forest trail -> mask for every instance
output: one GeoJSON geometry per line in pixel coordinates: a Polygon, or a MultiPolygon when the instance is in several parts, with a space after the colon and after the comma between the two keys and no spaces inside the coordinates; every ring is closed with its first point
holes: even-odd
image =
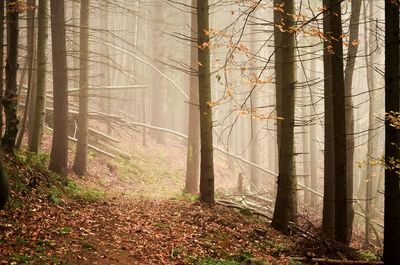
{"type": "Polygon", "coordinates": [[[2,221],[0,226],[2,247],[0,253],[2,264],[207,264],[208,260],[218,260],[222,259],[233,260],[242,260],[254,257],[276,264],[286,264],[285,257],[293,247],[295,240],[287,238],[272,230],[261,220],[243,215],[233,210],[220,206],[211,207],[191,202],[179,200],[143,200],[128,198],[110,198],[105,201],[92,201],[63,199],[57,204],[45,197],[34,193],[25,198],[24,207],[8,214],[4,211],[0,212],[2,221]]]}
{"type": "Polygon", "coordinates": [[[4,157],[5,166],[9,172],[12,191],[11,198],[5,210],[0,211],[0,264],[182,264],[229,265],[252,264],[296,264],[288,257],[303,256],[307,253],[317,257],[333,257],[337,259],[347,258],[358,260],[361,258],[355,251],[331,245],[324,246],[321,242],[310,242],[295,234],[288,236],[283,235],[269,227],[268,221],[245,210],[238,210],[219,205],[206,206],[197,202],[196,196],[182,194],[181,189],[183,172],[177,170],[176,165],[171,162],[181,155],[170,147],[167,156],[154,147],[156,151],[135,149],[137,153],[130,164],[125,160],[117,160],[111,163],[100,156],[91,155],[89,174],[82,179],[70,174],[67,186],[61,184],[60,178],[47,170],[46,157],[22,152],[15,157],[4,157]]]}

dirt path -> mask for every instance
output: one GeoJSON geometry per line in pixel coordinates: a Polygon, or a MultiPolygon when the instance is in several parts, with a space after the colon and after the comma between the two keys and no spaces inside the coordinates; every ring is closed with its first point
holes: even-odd
{"type": "Polygon", "coordinates": [[[294,242],[283,238],[253,217],[246,217],[232,210],[219,206],[209,207],[196,203],[174,200],[138,200],[127,198],[111,199],[107,202],[64,201],[59,207],[45,198],[29,200],[29,205],[10,214],[2,211],[0,216],[2,220],[0,228],[1,240],[0,260],[5,264],[17,262],[13,264],[131,264],[202,264],[207,259],[241,259],[251,256],[271,261],[276,265],[279,256],[284,254],[289,247],[287,242],[294,242]]]}

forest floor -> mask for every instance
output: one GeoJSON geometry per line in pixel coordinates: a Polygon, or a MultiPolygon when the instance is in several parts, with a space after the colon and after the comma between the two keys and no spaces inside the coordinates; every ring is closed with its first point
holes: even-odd
{"type": "Polygon", "coordinates": [[[67,185],[62,185],[59,177],[47,171],[47,156],[20,152],[14,157],[4,157],[3,161],[9,173],[12,191],[10,200],[4,210],[0,211],[0,264],[192,264],[221,265],[254,264],[307,264],[295,261],[292,257],[317,257],[356,260],[377,259],[375,254],[350,248],[320,238],[311,240],[294,233],[288,236],[280,234],[269,226],[267,220],[242,210],[237,210],[220,205],[209,206],[198,203],[195,196],[182,194],[180,188],[183,173],[176,167],[172,166],[174,151],[169,149],[168,155],[155,150],[136,154],[137,164],[130,164],[125,160],[110,161],[91,153],[89,174],[84,178],[78,178],[71,174],[67,185]]]}

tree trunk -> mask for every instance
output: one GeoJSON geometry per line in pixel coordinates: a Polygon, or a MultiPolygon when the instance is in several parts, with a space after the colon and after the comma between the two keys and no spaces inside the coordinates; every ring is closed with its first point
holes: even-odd
{"type": "Polygon", "coordinates": [[[352,83],[355,64],[359,45],[358,46],[359,30],[361,4],[361,0],[352,0],[351,5],[350,32],[346,65],[345,72],[345,94],[346,116],[346,127],[347,151],[346,155],[347,159],[347,192],[348,202],[347,229],[348,233],[347,237],[349,241],[351,240],[354,215],[353,202],[353,182],[354,160],[354,110],[352,96],[352,83]]]}
{"type": "Polygon", "coordinates": [[[197,1],[197,22],[198,28],[197,32],[198,36],[199,84],[200,123],[201,156],[200,173],[200,201],[207,203],[214,203],[214,177],[213,154],[213,127],[212,120],[211,93],[210,70],[210,63],[209,34],[206,33],[209,31],[209,4],[208,0],[204,0],[202,1],[197,1]]]}
{"type": "MultiPolygon", "coordinates": [[[[324,34],[328,41],[330,46],[325,51],[325,56],[329,57],[330,67],[331,72],[325,73],[330,77],[332,89],[331,97],[328,104],[332,104],[333,116],[333,140],[334,182],[335,186],[334,198],[335,206],[334,223],[335,239],[344,243],[348,243],[350,239],[348,233],[348,218],[349,214],[348,205],[347,177],[346,144],[346,128],[345,123],[346,119],[345,102],[345,90],[343,64],[343,49],[341,11],[340,3],[335,0],[325,0],[324,4],[327,8],[328,12],[324,15],[324,34]]],[[[328,160],[327,163],[333,163],[328,160]]]]}
{"type": "Polygon", "coordinates": [[[27,3],[28,7],[27,11],[27,50],[28,70],[27,93],[25,101],[25,106],[20,128],[20,131],[17,138],[16,148],[19,149],[21,145],[25,132],[29,114],[29,110],[31,109],[34,104],[32,101],[33,88],[35,87],[33,83],[34,83],[33,73],[35,44],[35,9],[33,8],[35,5],[35,0],[28,0],[27,3]]]}
{"type": "MultiPolygon", "coordinates": [[[[375,107],[376,102],[374,88],[375,81],[373,65],[374,65],[374,55],[370,52],[373,50],[374,44],[373,34],[368,29],[368,25],[371,30],[373,26],[373,20],[371,20],[364,26],[365,54],[369,55],[365,57],[366,69],[369,100],[368,136],[367,157],[366,156],[367,166],[365,177],[366,188],[365,199],[365,242],[368,244],[370,240],[371,223],[370,223],[373,213],[372,205],[374,200],[372,192],[373,188],[373,176],[377,176],[374,169],[374,152],[376,144],[375,138],[376,134],[374,131],[375,115],[376,108],[375,107]]],[[[369,3],[368,15],[371,17],[373,14],[373,4],[371,0],[369,3]]],[[[363,3],[364,9],[364,20],[367,21],[367,13],[365,0],[363,3]]]]}
{"type": "MultiPolygon", "coordinates": [[[[250,131],[251,135],[250,144],[250,161],[256,164],[259,164],[259,143],[257,140],[257,136],[259,132],[259,121],[255,119],[250,114],[250,131]]],[[[250,178],[251,184],[250,188],[255,188],[255,189],[259,188],[259,170],[252,165],[250,168],[250,178]]],[[[251,23],[250,28],[250,52],[254,55],[257,51],[256,38],[255,25],[251,23]]],[[[258,106],[258,100],[259,100],[257,91],[253,90],[252,94],[250,96],[251,104],[251,108],[254,109],[258,106]]],[[[256,76],[256,67],[257,67],[255,58],[250,58],[250,77],[256,76]]],[[[256,82],[256,80],[251,79],[250,86],[253,86],[256,82]]]]}
{"type": "MultiPolygon", "coordinates": [[[[159,127],[166,127],[167,113],[167,92],[165,84],[164,79],[159,77],[158,73],[154,72],[154,76],[152,80],[152,84],[151,111],[151,121],[152,125],[159,127]]],[[[155,24],[152,28],[153,53],[153,57],[156,58],[156,65],[163,73],[165,70],[164,64],[157,59],[165,57],[165,40],[164,33],[165,24],[163,23],[164,19],[164,14],[165,6],[161,1],[160,4],[155,6],[153,13],[155,17],[155,24]]],[[[165,135],[162,133],[154,131],[150,131],[150,135],[160,144],[165,144],[165,135]]]]}
{"type": "MultiPolygon", "coordinates": [[[[188,137],[187,154],[187,166],[186,171],[185,192],[192,193],[198,193],[200,154],[199,142],[200,138],[199,125],[199,101],[198,60],[197,43],[194,41],[198,39],[196,33],[197,25],[197,15],[193,12],[191,15],[191,40],[192,42],[190,48],[190,70],[196,72],[191,74],[190,79],[190,92],[189,115],[188,137]]],[[[195,8],[197,4],[197,0],[192,0],[192,7],[195,8]]]]}
{"type": "MultiPolygon", "coordinates": [[[[384,264],[398,264],[400,257],[400,185],[398,168],[400,157],[400,132],[399,128],[395,128],[388,117],[385,121],[385,159],[386,163],[385,172],[385,189],[384,230],[384,264]]],[[[399,85],[400,87],[399,76],[400,68],[399,63],[400,59],[399,52],[399,4],[398,0],[388,1],[385,1],[385,96],[385,111],[386,115],[394,112],[398,113],[400,108],[399,101],[399,85]]]]}
{"type": "Polygon", "coordinates": [[[17,94],[17,81],[18,59],[18,43],[19,27],[18,20],[19,22],[18,1],[16,0],[8,0],[7,3],[7,60],[5,72],[6,72],[6,89],[3,101],[3,105],[6,118],[6,125],[4,137],[2,139],[2,150],[7,153],[14,153],[15,142],[18,130],[18,124],[19,122],[17,116],[18,99],[17,94]]]}
{"type": "Polygon", "coordinates": [[[290,28],[294,25],[294,18],[290,15],[294,13],[294,5],[293,1],[274,0],[274,6],[283,6],[284,12],[274,10],[274,22],[279,25],[274,30],[276,52],[275,57],[275,62],[277,103],[277,113],[279,117],[277,121],[278,129],[278,148],[279,156],[278,161],[279,165],[278,186],[274,212],[273,216],[272,225],[275,229],[288,233],[288,221],[296,214],[292,211],[297,207],[294,207],[295,199],[293,187],[294,175],[293,155],[294,151],[294,120],[295,74],[294,48],[295,34],[291,32],[290,28]],[[280,30],[281,26],[285,30],[280,30]],[[282,106],[285,102],[285,107],[282,106]]]}
{"type": "Polygon", "coordinates": [[[37,83],[36,92],[35,109],[34,118],[32,126],[32,132],[31,137],[29,140],[29,150],[36,153],[40,152],[41,146],[42,145],[43,129],[45,115],[46,99],[46,76],[47,66],[46,68],[47,60],[46,56],[48,33],[48,0],[39,0],[38,15],[38,30],[37,63],[37,83]]]}
{"type": "MultiPolygon", "coordinates": [[[[323,210],[323,217],[322,224],[323,232],[326,237],[333,238],[334,234],[335,224],[334,220],[335,216],[335,180],[334,161],[333,116],[333,98],[334,90],[333,92],[332,61],[332,57],[328,48],[330,44],[325,40],[324,45],[323,61],[324,59],[324,102],[325,106],[324,129],[325,130],[324,137],[324,187],[323,210]]],[[[325,14],[323,23],[324,35],[331,32],[331,24],[330,20],[331,16],[325,14]]],[[[325,7],[329,5],[329,0],[324,0],[324,5],[325,7]]]]}
{"type": "Polygon", "coordinates": [[[54,96],[53,105],[53,134],[51,154],[50,158],[49,169],[63,176],[66,176],[68,165],[68,133],[67,129],[68,119],[68,72],[67,63],[66,42],[65,19],[64,0],[59,0],[57,1],[51,1],[51,22],[52,44],[53,72],[53,92],[54,96]]]}
{"type": "Polygon", "coordinates": [[[77,137],[78,139],[76,153],[73,168],[73,170],[77,175],[82,176],[86,175],[87,165],[88,132],[88,105],[89,101],[88,86],[88,77],[89,43],[89,0],[81,0],[80,19],[80,62],[79,93],[79,106],[78,129],[78,133],[77,137]]]}
{"type": "MultiPolygon", "coordinates": [[[[0,75],[3,79],[4,73],[4,27],[4,23],[0,23],[0,42],[1,40],[0,46],[0,75]]],[[[1,103],[0,105],[0,142],[3,134],[3,107],[1,103]]],[[[1,1],[0,4],[0,21],[4,22],[5,18],[5,14],[4,10],[5,6],[5,1],[1,1]]],[[[4,101],[3,100],[4,94],[4,83],[2,79],[0,82],[0,102],[4,101]]]]}

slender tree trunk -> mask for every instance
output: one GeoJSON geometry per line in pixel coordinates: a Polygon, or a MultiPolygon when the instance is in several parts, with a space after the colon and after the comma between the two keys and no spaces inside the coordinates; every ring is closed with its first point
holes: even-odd
{"type": "MultiPolygon", "coordinates": [[[[167,113],[167,91],[163,79],[160,79],[158,73],[154,72],[154,76],[152,80],[153,87],[152,91],[151,104],[151,121],[152,125],[160,127],[166,127],[167,113]]],[[[153,57],[157,59],[165,57],[165,51],[166,47],[164,46],[165,42],[164,32],[165,24],[163,23],[164,17],[165,6],[161,1],[154,9],[155,21],[156,25],[152,29],[153,52],[153,57]]],[[[150,135],[160,144],[165,144],[165,133],[159,132],[152,130],[154,131],[150,131],[150,135]]],[[[158,69],[159,68],[163,73],[165,69],[164,65],[156,60],[158,69]]]]}
{"type": "Polygon", "coordinates": [[[43,133],[43,128],[45,115],[46,99],[46,76],[47,66],[46,68],[47,60],[46,56],[48,33],[48,0],[39,0],[38,15],[38,34],[37,59],[37,83],[36,92],[35,111],[33,123],[32,128],[32,136],[29,142],[29,150],[36,153],[40,152],[41,147],[42,143],[43,133]]]}
{"type": "Polygon", "coordinates": [[[8,0],[7,3],[7,61],[5,70],[6,74],[6,89],[3,101],[3,105],[6,118],[6,125],[4,137],[2,139],[2,148],[5,153],[14,153],[15,143],[18,130],[18,124],[19,122],[17,116],[18,99],[17,94],[17,81],[18,59],[18,50],[19,20],[18,1],[14,0],[8,0]]]}
{"type": "MultiPolygon", "coordinates": [[[[200,147],[199,149],[200,141],[199,120],[200,116],[199,111],[199,91],[198,68],[198,54],[197,41],[197,35],[196,31],[197,27],[197,14],[192,10],[191,19],[191,40],[192,42],[190,48],[190,70],[197,72],[190,75],[190,93],[189,116],[188,136],[187,155],[187,166],[186,171],[185,192],[192,193],[198,192],[200,156],[200,147]]],[[[192,0],[192,4],[193,10],[197,5],[197,0],[192,0]]]]}
{"type": "MultiPolygon", "coordinates": [[[[327,8],[328,12],[324,15],[324,34],[328,39],[328,50],[325,50],[325,56],[330,57],[330,68],[331,72],[325,73],[331,77],[332,95],[327,105],[332,104],[333,114],[333,139],[334,151],[333,155],[334,167],[334,184],[335,189],[334,196],[334,206],[335,210],[334,219],[334,223],[335,239],[344,243],[348,243],[350,239],[348,232],[348,218],[349,214],[348,205],[347,167],[346,154],[347,150],[346,146],[346,128],[345,123],[346,119],[345,102],[345,90],[343,64],[343,47],[342,32],[341,7],[336,0],[325,0],[324,4],[327,8]]],[[[326,162],[332,163],[330,160],[326,162]]]]}
{"type": "MultiPolygon", "coordinates": [[[[371,19],[364,27],[364,35],[365,55],[366,53],[365,60],[366,66],[369,101],[368,135],[367,158],[366,156],[367,165],[365,181],[366,185],[365,202],[365,242],[368,244],[370,240],[370,227],[371,225],[370,220],[372,219],[373,211],[372,207],[373,201],[373,197],[372,193],[373,187],[373,176],[376,176],[373,164],[374,163],[375,137],[374,127],[375,117],[375,106],[376,102],[374,90],[374,86],[375,82],[373,64],[374,66],[374,56],[371,52],[374,44],[373,38],[373,34],[370,32],[368,32],[368,25],[371,30],[373,26],[373,22],[371,19]]],[[[372,1],[369,1],[369,7],[368,12],[369,16],[373,16],[373,5],[372,1]]],[[[364,20],[367,21],[367,15],[366,4],[364,0],[363,4],[364,8],[364,20]]]]}
{"type": "MultiPolygon", "coordinates": [[[[384,264],[397,264],[400,260],[400,188],[399,173],[398,169],[400,157],[400,129],[394,127],[390,119],[385,119],[385,159],[386,163],[385,174],[385,188],[384,231],[384,264]]],[[[399,113],[400,108],[399,101],[399,89],[400,83],[399,79],[400,67],[399,45],[400,41],[399,36],[399,0],[387,0],[385,3],[385,93],[385,111],[386,115],[395,112],[399,113]]]]}
{"type": "Polygon", "coordinates": [[[53,92],[54,96],[53,105],[54,114],[53,125],[53,134],[51,154],[50,158],[49,169],[63,176],[66,176],[68,165],[68,132],[67,128],[68,120],[68,74],[67,61],[66,42],[65,19],[64,0],[59,0],[57,1],[51,1],[51,22],[52,44],[53,72],[53,92]]]}
{"type": "Polygon", "coordinates": [[[277,108],[278,116],[282,118],[277,120],[278,124],[278,134],[279,170],[277,195],[273,217],[272,226],[276,229],[286,233],[288,232],[288,223],[290,219],[294,217],[295,213],[293,213],[295,200],[293,188],[294,174],[294,167],[293,163],[294,157],[294,120],[295,74],[294,49],[295,35],[290,32],[290,28],[294,25],[294,17],[290,14],[294,14],[294,5],[293,1],[274,0],[274,6],[283,6],[284,12],[275,10],[274,21],[280,26],[275,28],[275,45],[277,49],[275,56],[276,87],[277,99],[277,108]],[[283,27],[283,31],[278,27],[283,27]],[[282,106],[285,101],[285,107],[282,106]]]}
{"type": "Polygon", "coordinates": [[[21,145],[25,132],[27,122],[30,108],[31,110],[31,105],[35,105],[32,103],[33,81],[34,54],[35,48],[34,49],[35,41],[35,0],[28,0],[27,3],[28,7],[27,14],[27,50],[28,70],[27,93],[25,101],[25,106],[21,123],[20,131],[18,135],[16,146],[19,149],[21,145]]]}
{"type": "Polygon", "coordinates": [[[345,72],[345,94],[346,116],[347,151],[346,155],[347,159],[347,191],[348,203],[347,210],[348,208],[347,223],[347,237],[350,242],[352,234],[352,226],[354,217],[353,200],[353,193],[354,149],[354,110],[352,96],[352,83],[355,64],[359,45],[358,46],[359,30],[361,4],[361,0],[352,0],[351,4],[350,33],[349,42],[345,72]]]}
{"type": "MultiPolygon", "coordinates": [[[[256,164],[259,164],[259,142],[257,141],[257,137],[259,130],[259,121],[255,119],[250,114],[250,131],[251,135],[250,144],[250,161],[256,164]]],[[[259,188],[259,171],[255,166],[250,166],[251,188],[255,188],[255,189],[259,188]]],[[[251,23],[250,28],[250,52],[254,54],[257,52],[256,38],[255,25],[251,23]]],[[[258,104],[258,95],[257,91],[253,91],[250,98],[251,102],[251,107],[256,108],[258,104]]],[[[250,61],[250,76],[256,76],[256,61],[254,57],[250,61]]],[[[256,80],[250,80],[253,81],[249,84],[252,86],[255,84],[256,80]]]]}
{"type": "Polygon", "coordinates": [[[213,126],[212,119],[212,109],[210,105],[211,99],[210,65],[209,34],[206,33],[209,31],[209,0],[204,0],[202,1],[197,1],[198,46],[199,74],[199,93],[200,115],[200,129],[201,151],[200,178],[200,201],[207,203],[214,203],[214,176],[213,153],[213,134],[212,130],[213,126]]]}
{"type": "MultiPolygon", "coordinates": [[[[335,166],[334,161],[333,116],[333,98],[334,90],[333,92],[332,61],[332,57],[328,48],[331,44],[327,41],[324,41],[324,98],[325,109],[324,126],[325,133],[324,134],[324,190],[323,207],[323,217],[322,224],[323,232],[326,237],[332,238],[334,237],[335,213],[335,172],[334,170],[335,166]]],[[[331,31],[330,15],[326,14],[324,17],[323,28],[324,26],[324,35],[331,31]]],[[[324,0],[324,5],[325,7],[329,5],[329,0],[324,0]]]]}
{"type": "Polygon", "coordinates": [[[78,130],[78,139],[76,153],[73,167],[73,171],[79,176],[83,176],[86,174],[87,166],[87,157],[88,135],[88,105],[89,101],[88,86],[88,77],[89,43],[89,0],[81,0],[80,21],[80,72],[79,85],[80,89],[79,92],[79,107],[78,130]]]}
{"type": "MultiPolygon", "coordinates": [[[[310,154],[310,135],[309,131],[311,126],[303,125],[302,128],[302,140],[303,152],[302,157],[303,155],[303,171],[304,185],[309,188],[311,188],[311,180],[310,165],[311,167],[310,159],[311,155],[310,154]]],[[[311,103],[308,101],[306,96],[303,96],[303,117],[310,117],[310,106],[306,106],[311,103]]],[[[311,203],[311,193],[310,191],[304,190],[304,204],[307,208],[311,203]]]]}
{"type": "MultiPolygon", "coordinates": [[[[0,102],[2,102],[4,95],[4,84],[3,80],[4,74],[4,29],[4,23],[0,23],[0,42],[1,40],[0,47],[0,75],[1,79],[0,84],[0,102]]],[[[3,133],[3,107],[1,103],[0,105],[0,140],[1,140],[3,133]]],[[[0,21],[5,21],[5,14],[4,10],[5,6],[5,1],[1,1],[0,4],[0,21]]]]}

